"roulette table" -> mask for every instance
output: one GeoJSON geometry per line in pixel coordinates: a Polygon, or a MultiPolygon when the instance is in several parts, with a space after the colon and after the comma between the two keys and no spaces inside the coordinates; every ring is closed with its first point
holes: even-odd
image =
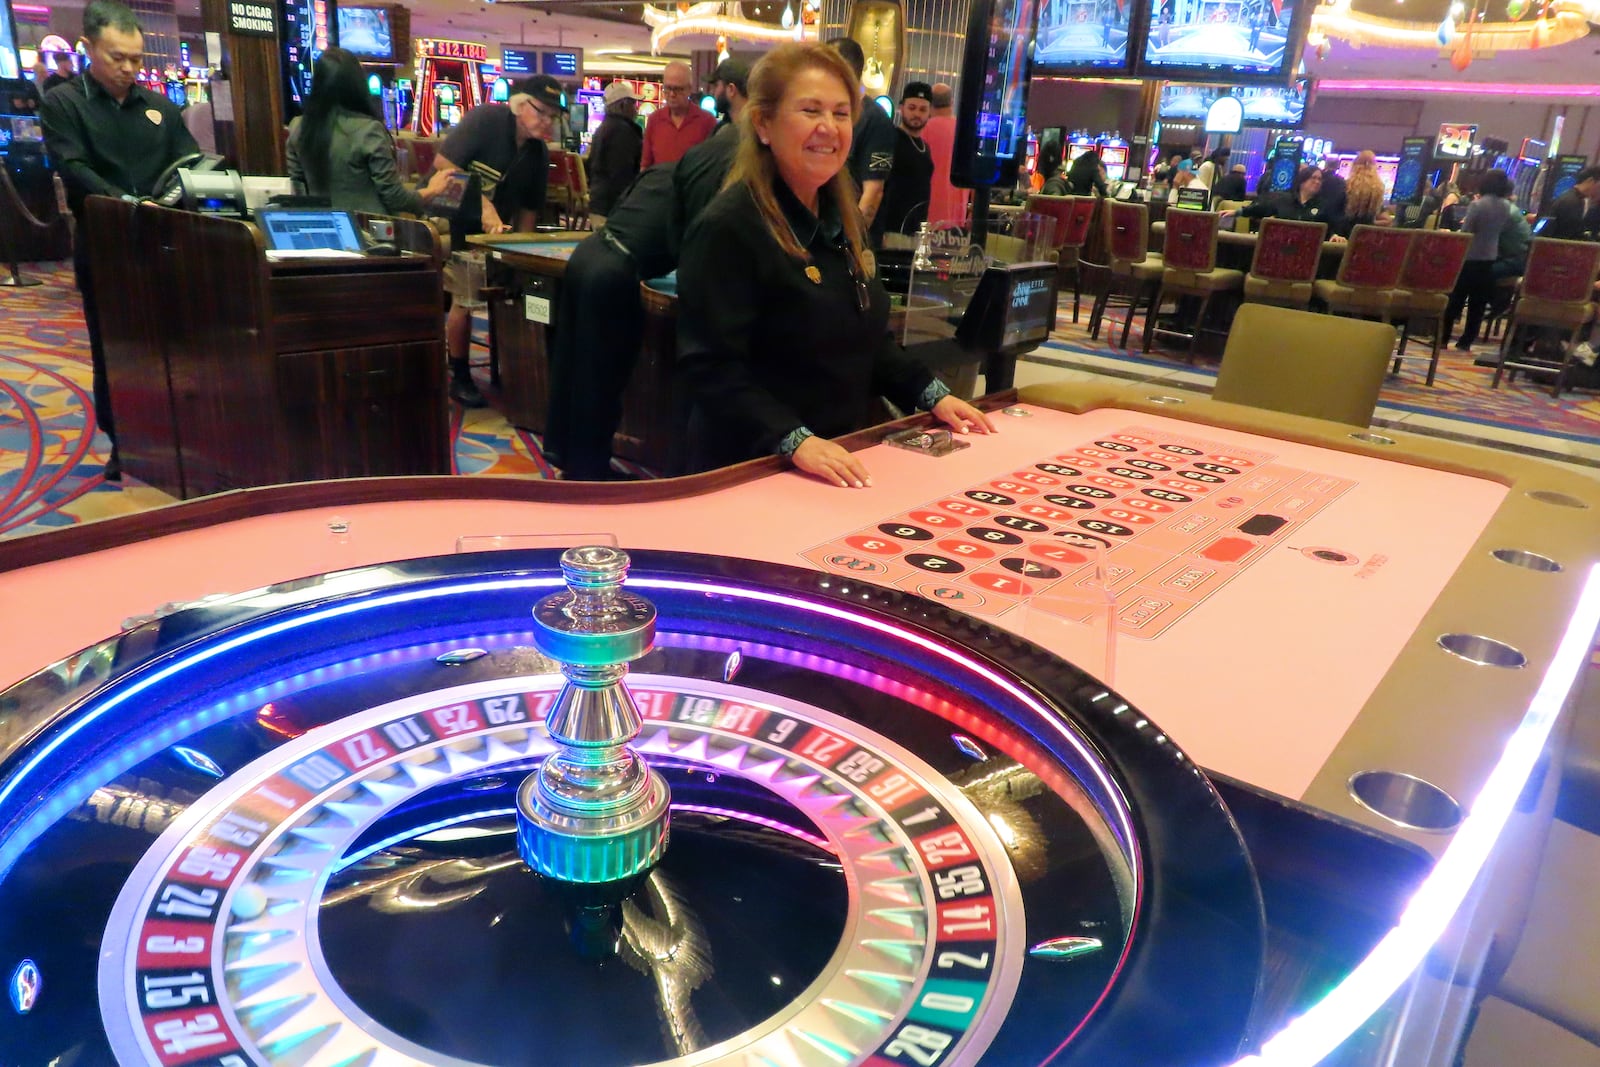
{"type": "Polygon", "coordinates": [[[553,1063],[1244,1063],[1383,1062],[1429,1031],[1436,1047],[1404,1062],[1449,1062],[1445,1004],[1483,970],[1519,912],[1570,698],[1600,623],[1598,487],[1540,464],[1412,437],[1352,439],[1343,428],[1184,397],[1094,386],[1032,389],[996,416],[1002,432],[940,457],[859,438],[876,487],[841,493],[765,461],[690,479],[630,485],[399,478],[249,490],[11,544],[0,566],[0,609],[48,604],[1,649],[0,806],[0,962],[13,994],[0,1045],[7,1062],[166,1063],[521,1062],[542,1041],[553,1063]],[[561,678],[530,635],[533,605],[562,582],[551,547],[610,541],[634,556],[628,586],[660,611],[656,647],[628,675],[644,723],[636,744],[673,788],[672,843],[599,955],[576,939],[569,906],[517,859],[514,791],[553,751],[541,723],[561,678]]]}

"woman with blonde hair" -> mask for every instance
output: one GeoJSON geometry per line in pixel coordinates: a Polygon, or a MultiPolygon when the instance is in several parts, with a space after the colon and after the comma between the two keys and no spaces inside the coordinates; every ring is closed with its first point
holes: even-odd
{"type": "Polygon", "coordinates": [[[889,299],[877,277],[853,183],[845,167],[862,96],[855,75],[839,54],[827,46],[789,43],[771,50],[751,71],[738,153],[722,193],[700,214],[685,236],[678,272],[678,362],[694,404],[689,433],[690,466],[704,469],[777,453],[801,470],[839,487],[869,485],[870,477],[860,459],[829,439],[879,421],[874,400],[884,395],[906,411],[922,407],[959,432],[993,430],[987,416],[952,394],[898,345],[888,328],[889,299]]]}
{"type": "Polygon", "coordinates": [[[1334,225],[1334,233],[1347,238],[1356,225],[1380,223],[1388,191],[1377,171],[1375,154],[1369,150],[1360,152],[1353,162],[1346,184],[1346,196],[1343,217],[1334,225]]]}

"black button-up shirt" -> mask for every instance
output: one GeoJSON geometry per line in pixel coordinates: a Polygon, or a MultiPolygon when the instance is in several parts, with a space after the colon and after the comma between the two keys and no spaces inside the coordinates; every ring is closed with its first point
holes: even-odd
{"type": "Polygon", "coordinates": [[[84,198],[91,194],[151,196],[160,192],[153,185],[171,163],[200,150],[184,123],[180,110],[167,97],[135,85],[120,104],[92,77],[86,73],[45,93],[40,113],[47,149],[65,183],[70,209],[80,217],[84,198]]]}

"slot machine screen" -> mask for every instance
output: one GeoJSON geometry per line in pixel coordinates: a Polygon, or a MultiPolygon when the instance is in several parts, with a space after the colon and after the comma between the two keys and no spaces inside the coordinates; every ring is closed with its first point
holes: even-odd
{"type": "Polygon", "coordinates": [[[975,0],[970,10],[962,74],[956,138],[952,157],[951,180],[956,186],[971,187],[1011,184],[1016,178],[1016,167],[1025,147],[1027,128],[1025,119],[1035,29],[1038,20],[1039,0],[975,0]]]}
{"type": "Polygon", "coordinates": [[[1130,37],[1134,4],[1131,0],[1043,0],[1039,15],[1034,60],[1036,73],[1054,75],[1127,73],[1130,69],[1130,37]]]}
{"type": "Polygon", "coordinates": [[[1130,149],[1125,145],[1118,145],[1107,143],[1101,143],[1098,150],[1109,181],[1122,181],[1127,177],[1130,149]]]}
{"type": "Polygon", "coordinates": [[[1313,0],[1152,0],[1138,72],[1145,77],[1174,80],[1273,83],[1287,85],[1295,72],[1313,0]]]}

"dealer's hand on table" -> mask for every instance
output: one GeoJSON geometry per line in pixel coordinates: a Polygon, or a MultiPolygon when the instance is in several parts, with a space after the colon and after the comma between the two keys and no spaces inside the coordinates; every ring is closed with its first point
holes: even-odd
{"type": "Polygon", "coordinates": [[[858,457],[833,441],[819,436],[806,437],[795,450],[791,458],[796,468],[839,487],[848,488],[861,488],[873,484],[867,469],[858,457]]]}
{"type": "Polygon", "coordinates": [[[974,429],[982,433],[993,433],[998,431],[988,416],[968,402],[954,395],[948,395],[938,401],[930,411],[934,416],[957,432],[967,433],[974,429]]]}

